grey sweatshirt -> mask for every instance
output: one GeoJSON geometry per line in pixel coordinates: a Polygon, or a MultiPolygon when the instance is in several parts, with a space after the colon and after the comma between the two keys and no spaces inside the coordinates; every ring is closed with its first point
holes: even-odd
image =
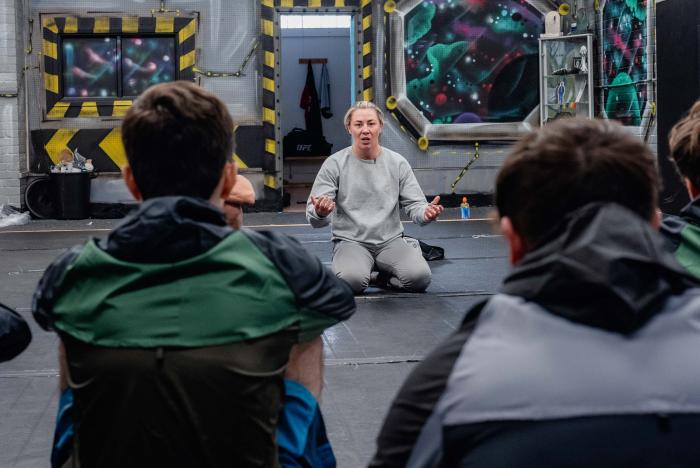
{"type": "Polygon", "coordinates": [[[323,227],[331,223],[333,239],[343,239],[373,245],[379,245],[399,237],[403,232],[399,209],[403,208],[415,223],[422,225],[427,224],[424,215],[425,209],[428,204],[408,162],[399,154],[382,147],[381,152],[376,160],[362,160],[352,154],[352,148],[348,147],[333,154],[324,162],[316,178],[311,191],[311,196],[316,197],[325,195],[335,200],[336,206],[335,210],[325,218],[318,217],[310,197],[307,203],[307,219],[314,228],[323,227]]]}

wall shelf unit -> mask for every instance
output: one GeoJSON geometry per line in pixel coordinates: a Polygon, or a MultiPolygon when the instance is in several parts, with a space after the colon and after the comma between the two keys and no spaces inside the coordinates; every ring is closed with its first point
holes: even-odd
{"type": "Polygon", "coordinates": [[[542,125],[562,117],[581,117],[594,118],[593,91],[593,34],[578,34],[565,36],[547,37],[541,37],[539,41],[540,59],[540,120],[542,125]]]}

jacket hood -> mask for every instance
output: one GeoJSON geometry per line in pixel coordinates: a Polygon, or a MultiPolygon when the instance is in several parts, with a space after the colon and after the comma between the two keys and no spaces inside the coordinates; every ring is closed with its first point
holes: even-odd
{"type": "Polygon", "coordinates": [[[226,225],[223,212],[218,209],[206,200],[187,197],[158,197],[143,202],[136,211],[123,220],[110,234],[102,246],[108,253],[121,260],[145,263],[157,263],[177,261],[199,255],[214,246],[233,230],[226,225]]]}
{"type": "MultiPolygon", "coordinates": [[[[660,230],[669,246],[672,252],[679,248],[682,240],[682,232],[688,225],[692,226],[696,229],[700,229],[700,196],[685,206],[678,215],[668,215],[664,216],[663,222],[660,230]]],[[[683,241],[688,242],[688,238],[683,241]]]]}
{"type": "Polygon", "coordinates": [[[690,201],[680,212],[680,217],[690,223],[696,225],[700,224],[700,196],[690,201]]]}
{"type": "Polygon", "coordinates": [[[620,205],[595,203],[585,206],[569,215],[552,232],[546,241],[533,251],[527,254],[504,281],[502,293],[519,296],[537,303],[552,313],[575,322],[623,334],[629,334],[640,328],[653,316],[661,310],[666,299],[696,285],[696,280],[683,269],[666,249],[660,236],[647,221],[620,205]]]}

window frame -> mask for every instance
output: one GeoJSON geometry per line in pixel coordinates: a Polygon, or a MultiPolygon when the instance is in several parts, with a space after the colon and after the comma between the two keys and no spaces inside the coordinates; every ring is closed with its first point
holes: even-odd
{"type": "MultiPolygon", "coordinates": [[[[387,45],[386,49],[388,74],[385,86],[387,98],[386,105],[389,112],[415,137],[419,149],[426,151],[431,144],[462,142],[484,140],[512,140],[517,139],[539,125],[539,104],[521,121],[502,123],[465,123],[433,124],[423,114],[407,97],[404,49],[404,39],[405,17],[415,8],[421,4],[424,0],[399,0],[393,7],[385,11],[387,16],[386,27],[387,45]]],[[[524,0],[543,15],[553,9],[549,0],[524,0]]]]}
{"type": "MultiPolygon", "coordinates": [[[[42,108],[42,122],[75,118],[122,118],[137,96],[125,95],[104,97],[100,96],[83,97],[79,96],[65,96],[63,73],[63,40],[67,38],[84,38],[117,37],[119,43],[123,38],[134,37],[171,37],[174,41],[174,56],[175,80],[196,80],[195,66],[196,58],[196,38],[199,20],[197,16],[84,16],[40,14],[42,37],[42,54],[41,67],[44,89],[44,100],[42,108]]],[[[122,74],[122,59],[118,60],[117,89],[118,93],[123,93],[122,74]]],[[[121,51],[120,42],[116,50],[121,51]]]]}

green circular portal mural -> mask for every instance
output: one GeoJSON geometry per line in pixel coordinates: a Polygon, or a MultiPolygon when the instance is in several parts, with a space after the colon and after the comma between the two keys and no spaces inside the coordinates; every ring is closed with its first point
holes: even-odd
{"type": "Polygon", "coordinates": [[[525,0],[431,0],[422,2],[404,17],[404,56],[407,96],[431,123],[437,124],[522,121],[538,105],[538,38],[543,29],[543,15],[525,0]]]}

